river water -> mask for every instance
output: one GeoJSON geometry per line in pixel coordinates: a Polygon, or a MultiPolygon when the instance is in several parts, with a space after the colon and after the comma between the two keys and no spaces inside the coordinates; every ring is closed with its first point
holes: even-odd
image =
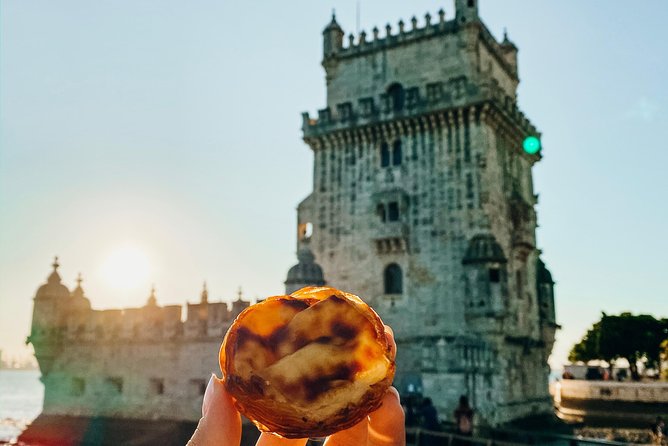
{"type": "Polygon", "coordinates": [[[40,372],[36,370],[25,371],[21,370],[0,370],[0,442],[15,439],[25,427],[29,423],[38,416],[42,408],[44,386],[39,380],[40,372]]]}

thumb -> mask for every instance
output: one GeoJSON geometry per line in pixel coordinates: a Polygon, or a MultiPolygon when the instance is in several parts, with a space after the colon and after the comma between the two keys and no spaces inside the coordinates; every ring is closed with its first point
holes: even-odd
{"type": "Polygon", "coordinates": [[[203,415],[199,422],[196,430],[187,446],[236,446],[240,444],[241,438],[241,421],[240,416],[233,403],[232,399],[225,389],[223,381],[212,375],[204,395],[202,410],[203,415]]]}
{"type": "Polygon", "coordinates": [[[394,387],[390,387],[384,397],[381,407],[369,415],[368,446],[405,446],[406,442],[405,435],[405,428],[404,413],[400,403],[399,393],[394,387]]]}

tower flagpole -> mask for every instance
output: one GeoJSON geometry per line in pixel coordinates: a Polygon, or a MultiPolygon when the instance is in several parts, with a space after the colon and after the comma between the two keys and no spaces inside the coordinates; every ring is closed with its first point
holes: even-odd
{"type": "Polygon", "coordinates": [[[358,0],[356,4],[356,34],[359,34],[360,32],[360,11],[361,7],[360,6],[360,0],[358,0]]]}

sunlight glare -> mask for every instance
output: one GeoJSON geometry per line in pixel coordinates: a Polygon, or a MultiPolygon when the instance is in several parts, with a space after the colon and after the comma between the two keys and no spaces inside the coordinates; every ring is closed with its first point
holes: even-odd
{"type": "Polygon", "coordinates": [[[127,291],[135,290],[142,286],[146,286],[149,277],[150,269],[150,264],[146,253],[137,247],[132,245],[124,245],[111,252],[104,262],[101,269],[102,275],[107,283],[112,287],[118,290],[127,291]]]}

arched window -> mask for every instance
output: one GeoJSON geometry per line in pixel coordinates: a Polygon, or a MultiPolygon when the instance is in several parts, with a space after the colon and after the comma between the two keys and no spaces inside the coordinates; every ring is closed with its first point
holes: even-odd
{"type": "Polygon", "coordinates": [[[403,294],[403,276],[402,271],[400,266],[395,263],[392,263],[385,268],[384,273],[384,286],[385,294],[403,294]]]}
{"type": "Polygon", "coordinates": [[[394,83],[388,87],[387,92],[391,99],[392,103],[392,107],[393,111],[401,111],[404,107],[405,97],[405,93],[402,85],[398,83],[394,83]]]}
{"type": "Polygon", "coordinates": [[[389,166],[390,162],[390,153],[388,145],[385,141],[381,145],[380,149],[381,153],[381,167],[385,167],[389,166]]]}
{"type": "Polygon", "coordinates": [[[393,144],[392,157],[392,164],[396,166],[396,165],[400,165],[402,161],[402,144],[401,140],[397,139],[393,144]]]}

